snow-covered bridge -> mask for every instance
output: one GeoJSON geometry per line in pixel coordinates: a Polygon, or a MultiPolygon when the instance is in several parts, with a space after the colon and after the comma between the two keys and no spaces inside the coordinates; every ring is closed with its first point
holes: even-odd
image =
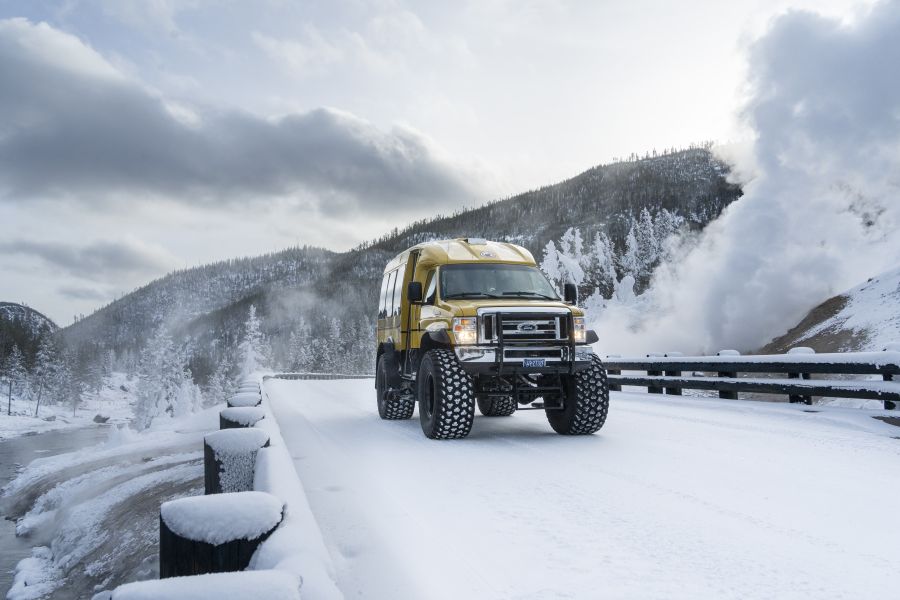
{"type": "Polygon", "coordinates": [[[871,418],[871,411],[752,402],[613,393],[608,423],[596,436],[564,437],[552,432],[541,411],[523,412],[506,419],[478,417],[468,439],[440,443],[424,438],[417,421],[379,421],[371,380],[291,381],[270,379],[265,383],[271,405],[335,565],[339,586],[347,598],[875,598],[894,597],[900,584],[896,562],[900,548],[900,525],[895,512],[900,486],[900,429],[871,418]]]}

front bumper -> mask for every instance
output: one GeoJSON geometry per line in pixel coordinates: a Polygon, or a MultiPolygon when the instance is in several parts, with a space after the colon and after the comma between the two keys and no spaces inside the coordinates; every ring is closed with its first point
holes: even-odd
{"type": "Polygon", "coordinates": [[[593,349],[587,345],[549,345],[545,346],[507,345],[501,347],[494,345],[474,345],[470,346],[458,346],[453,349],[463,368],[471,374],[553,373],[568,373],[582,370],[590,366],[593,349]],[[545,359],[545,367],[524,366],[525,359],[545,359]]]}

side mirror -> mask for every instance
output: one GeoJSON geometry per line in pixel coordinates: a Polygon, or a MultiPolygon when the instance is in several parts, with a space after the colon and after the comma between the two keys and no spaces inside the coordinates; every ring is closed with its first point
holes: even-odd
{"type": "Polygon", "coordinates": [[[421,282],[412,281],[408,283],[407,292],[407,300],[412,304],[420,304],[423,299],[423,290],[421,282]]]}
{"type": "Polygon", "coordinates": [[[564,299],[566,303],[574,305],[577,304],[577,286],[573,283],[566,283],[564,286],[564,299]]]}

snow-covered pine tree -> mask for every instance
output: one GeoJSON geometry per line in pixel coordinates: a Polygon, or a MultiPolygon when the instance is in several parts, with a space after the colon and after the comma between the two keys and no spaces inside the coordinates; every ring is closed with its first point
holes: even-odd
{"type": "Polygon", "coordinates": [[[647,279],[651,274],[660,253],[660,243],[656,236],[653,218],[646,207],[640,212],[640,217],[636,224],[636,236],[638,252],[638,272],[634,274],[637,279],[643,278],[647,279]]]}
{"type": "Polygon", "coordinates": [[[624,275],[630,275],[635,278],[640,271],[641,267],[638,241],[635,232],[635,228],[633,224],[626,238],[625,249],[624,253],[620,258],[620,268],[624,275]]]}
{"type": "Polygon", "coordinates": [[[226,360],[222,360],[210,377],[207,388],[206,400],[204,404],[208,406],[224,403],[229,395],[233,387],[228,377],[228,373],[230,368],[226,360]]]}
{"type": "Polygon", "coordinates": [[[84,390],[82,382],[77,376],[76,365],[76,358],[73,350],[66,350],[60,356],[54,371],[53,383],[54,395],[57,402],[68,402],[72,408],[73,416],[76,414],[77,408],[80,403],[82,394],[84,390]]]}
{"type": "Polygon", "coordinates": [[[175,397],[175,401],[172,403],[170,415],[173,417],[181,417],[199,410],[203,402],[202,394],[200,388],[193,382],[189,372],[185,372],[185,376],[179,383],[175,397]]]}
{"type": "Polygon", "coordinates": [[[301,317],[291,331],[288,346],[288,369],[297,372],[307,372],[313,370],[313,354],[310,346],[312,337],[310,328],[305,320],[301,317]]]}
{"type": "Polygon", "coordinates": [[[616,274],[616,257],[614,248],[610,239],[605,233],[598,232],[595,236],[588,254],[588,277],[594,288],[594,292],[607,299],[612,297],[617,279],[616,274]]]}
{"type": "Polygon", "coordinates": [[[139,382],[137,388],[137,401],[135,407],[135,425],[139,430],[146,429],[156,417],[166,414],[170,416],[183,413],[183,407],[187,404],[193,404],[193,397],[186,403],[183,388],[185,382],[190,383],[190,373],[185,369],[186,359],[185,352],[175,346],[170,337],[162,326],[148,342],[142,353],[138,370],[139,382]]]}
{"type": "Polygon", "coordinates": [[[560,288],[560,282],[563,278],[560,268],[559,254],[555,242],[551,240],[546,245],[544,249],[542,261],[539,266],[553,285],[559,290],[560,288]]]}
{"type": "Polygon", "coordinates": [[[48,391],[52,391],[52,385],[57,367],[58,356],[58,352],[50,335],[45,335],[41,338],[35,358],[35,362],[32,374],[37,386],[34,416],[38,417],[42,400],[44,396],[48,391]]]}
{"type": "Polygon", "coordinates": [[[682,217],[664,208],[658,212],[654,218],[654,230],[657,241],[659,252],[657,263],[670,261],[673,247],[673,238],[678,232],[684,221],[682,217]]]}
{"type": "Polygon", "coordinates": [[[583,259],[583,245],[580,234],[573,228],[569,228],[560,240],[560,247],[558,251],[556,245],[552,240],[545,246],[544,255],[540,267],[548,277],[557,290],[561,292],[565,283],[573,283],[579,287],[584,280],[585,275],[582,265],[583,259]]]}
{"type": "Polygon", "coordinates": [[[330,319],[326,342],[321,353],[321,361],[317,366],[317,370],[325,372],[345,372],[347,368],[346,359],[343,355],[342,351],[343,339],[343,326],[340,320],[336,316],[330,319]]]}
{"type": "Polygon", "coordinates": [[[23,390],[26,384],[27,376],[24,357],[18,346],[14,345],[12,350],[5,361],[4,371],[7,379],[8,411],[8,415],[11,415],[11,400],[14,393],[17,394],[23,390]]]}
{"type": "Polygon", "coordinates": [[[240,367],[240,375],[243,377],[268,366],[268,351],[265,339],[261,331],[261,323],[256,314],[255,305],[251,305],[248,311],[248,316],[244,326],[244,337],[239,345],[240,367]]]}

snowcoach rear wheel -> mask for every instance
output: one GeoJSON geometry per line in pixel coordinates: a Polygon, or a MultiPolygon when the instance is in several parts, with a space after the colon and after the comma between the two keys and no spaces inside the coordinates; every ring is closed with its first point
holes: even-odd
{"type": "Polygon", "coordinates": [[[498,416],[511,416],[517,410],[517,404],[515,400],[512,396],[504,396],[500,397],[478,397],[477,402],[478,408],[482,415],[491,417],[498,416]]]}
{"type": "Polygon", "coordinates": [[[573,375],[574,381],[572,397],[566,398],[563,410],[545,410],[547,418],[552,428],[558,433],[564,435],[585,435],[594,433],[604,426],[607,415],[609,404],[609,390],[606,371],[599,357],[593,355],[590,367],[573,375]]]}
{"type": "Polygon", "coordinates": [[[387,362],[382,354],[378,359],[376,370],[376,388],[378,412],[381,419],[388,420],[404,420],[412,417],[415,407],[415,401],[411,394],[401,395],[399,391],[387,388],[387,362]]]}
{"type": "Polygon", "coordinates": [[[420,422],[425,435],[432,439],[454,439],[466,437],[471,429],[474,418],[475,402],[472,379],[462,368],[453,352],[445,349],[435,349],[427,352],[422,360],[417,380],[420,422]]]}

